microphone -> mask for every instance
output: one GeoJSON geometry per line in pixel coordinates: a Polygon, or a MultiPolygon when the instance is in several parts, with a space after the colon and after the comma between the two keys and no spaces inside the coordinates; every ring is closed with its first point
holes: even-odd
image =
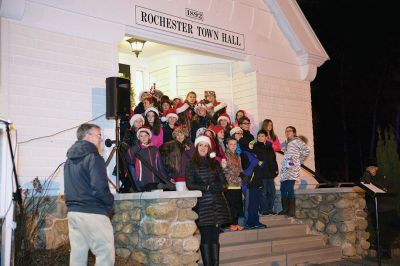
{"type": "Polygon", "coordinates": [[[110,147],[117,142],[115,140],[107,139],[105,141],[105,145],[106,147],[110,147]]]}
{"type": "Polygon", "coordinates": [[[13,123],[9,120],[7,120],[0,118],[0,122],[3,123],[7,125],[11,125],[13,123]]]}

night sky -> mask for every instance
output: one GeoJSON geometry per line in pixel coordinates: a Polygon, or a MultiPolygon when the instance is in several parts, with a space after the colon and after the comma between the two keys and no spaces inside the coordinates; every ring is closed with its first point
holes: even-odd
{"type": "Polygon", "coordinates": [[[316,170],[322,177],[334,181],[354,181],[359,179],[362,174],[364,165],[368,158],[375,157],[376,135],[377,128],[394,127],[399,140],[400,108],[400,1],[342,0],[299,0],[297,1],[330,58],[324,65],[319,68],[315,80],[311,83],[315,150],[316,160],[316,170]]]}

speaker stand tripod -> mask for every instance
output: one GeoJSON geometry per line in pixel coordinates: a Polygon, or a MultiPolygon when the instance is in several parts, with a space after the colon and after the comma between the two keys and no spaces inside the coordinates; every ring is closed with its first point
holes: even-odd
{"type": "Polygon", "coordinates": [[[115,168],[116,181],[115,185],[109,178],[109,182],[116,190],[116,192],[121,193],[120,178],[121,170],[120,166],[121,167],[120,163],[121,163],[124,171],[123,173],[127,173],[127,177],[129,181],[132,188],[135,189],[135,185],[128,170],[127,164],[123,155],[123,153],[121,150],[120,133],[119,118],[115,118],[115,141],[112,141],[106,140],[106,146],[110,147],[112,145],[111,142],[115,144],[111,152],[106,161],[106,166],[108,166],[115,154],[116,163],[115,168]],[[107,145],[107,141],[109,141],[109,145],[107,145]]]}

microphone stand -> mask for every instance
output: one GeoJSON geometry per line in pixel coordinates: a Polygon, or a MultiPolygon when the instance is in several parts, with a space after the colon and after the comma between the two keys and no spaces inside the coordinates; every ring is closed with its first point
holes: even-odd
{"type": "Polygon", "coordinates": [[[12,201],[14,202],[13,215],[13,224],[14,226],[12,230],[11,241],[12,241],[11,248],[11,256],[10,260],[13,265],[14,263],[14,255],[15,257],[14,251],[15,253],[14,229],[17,223],[15,222],[17,221],[16,216],[17,218],[16,207],[18,203],[19,208],[22,209],[22,197],[21,188],[18,181],[18,177],[15,164],[15,160],[14,153],[12,148],[12,144],[10,132],[10,121],[0,120],[0,122],[4,123],[6,125],[6,129],[7,137],[11,159],[12,164],[13,168],[13,172],[14,180],[16,188],[14,192],[12,194],[12,201]]]}
{"type": "MultiPolygon", "coordinates": [[[[116,167],[115,171],[116,175],[116,184],[113,183],[110,179],[108,180],[111,185],[115,188],[117,193],[121,193],[120,182],[120,162],[121,162],[124,170],[127,171],[129,181],[132,187],[136,192],[138,190],[137,189],[133,181],[130,173],[126,164],[125,159],[121,154],[120,132],[119,122],[119,118],[115,118],[115,124],[116,122],[115,129],[115,141],[110,141],[111,143],[115,142],[115,145],[112,150],[105,163],[107,167],[108,166],[112,159],[115,153],[116,159],[116,167]]],[[[106,146],[108,146],[106,140],[106,146]]]]}
{"type": "Polygon", "coordinates": [[[11,139],[10,130],[10,124],[12,123],[2,120],[0,120],[2,122],[6,125],[6,129],[8,142],[11,158],[13,169],[14,183],[15,181],[16,186],[16,190],[17,191],[13,192],[13,201],[18,203],[21,207],[22,203],[21,188],[18,181],[18,178],[16,170],[14,153],[13,152],[11,139]]]}

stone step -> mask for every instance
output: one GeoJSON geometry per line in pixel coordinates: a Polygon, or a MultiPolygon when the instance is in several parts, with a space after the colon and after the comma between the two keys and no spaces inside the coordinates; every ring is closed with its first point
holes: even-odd
{"type": "Polygon", "coordinates": [[[238,258],[244,256],[267,255],[274,253],[283,253],[299,249],[299,247],[306,248],[318,248],[324,246],[324,242],[322,236],[314,235],[305,235],[294,238],[284,238],[278,239],[257,241],[253,242],[237,243],[227,244],[221,245],[220,255],[220,259],[238,258]]]}
{"type": "Polygon", "coordinates": [[[221,245],[229,244],[231,243],[235,243],[252,242],[262,240],[269,240],[281,238],[286,238],[302,236],[306,235],[306,225],[300,224],[285,224],[281,225],[277,225],[269,228],[261,229],[247,230],[231,232],[225,232],[220,235],[220,241],[221,245]]]}
{"type": "Polygon", "coordinates": [[[238,265],[245,266],[269,266],[267,265],[276,266],[292,266],[304,264],[321,263],[327,263],[341,260],[341,254],[340,247],[330,246],[324,246],[326,247],[315,248],[308,250],[298,250],[290,252],[286,254],[257,255],[234,258],[224,259],[220,260],[220,265],[229,266],[234,266],[238,265]]]}

